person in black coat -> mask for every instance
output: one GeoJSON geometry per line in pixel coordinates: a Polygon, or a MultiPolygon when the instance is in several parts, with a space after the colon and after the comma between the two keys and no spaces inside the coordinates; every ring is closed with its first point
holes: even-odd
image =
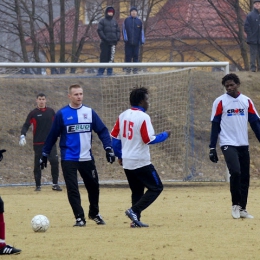
{"type": "MultiPolygon", "coordinates": [[[[100,47],[101,51],[100,58],[100,62],[112,62],[114,61],[115,51],[115,47],[120,39],[120,29],[116,20],[114,19],[113,18],[115,14],[115,9],[111,6],[110,6],[106,8],[105,13],[105,18],[101,19],[98,25],[98,27],[97,31],[99,36],[101,40],[100,47]]],[[[104,74],[105,68],[99,68],[98,73],[97,75],[100,76],[104,74]]],[[[107,71],[107,75],[112,75],[113,71],[113,69],[108,67],[107,71]]]]}
{"type": "MultiPolygon", "coordinates": [[[[138,13],[137,8],[133,6],[130,10],[130,16],[126,18],[123,24],[123,30],[122,28],[123,37],[125,44],[125,62],[138,62],[139,60],[139,54],[140,44],[144,44],[145,40],[142,21],[137,17],[138,13]]],[[[131,73],[131,69],[127,68],[126,70],[127,74],[131,73]]],[[[137,72],[137,68],[133,69],[133,73],[136,74],[137,72]]]]}
{"type": "Polygon", "coordinates": [[[260,59],[260,32],[259,28],[260,24],[260,0],[254,0],[253,3],[254,8],[247,16],[244,25],[244,31],[246,32],[247,36],[247,43],[249,44],[250,50],[250,69],[252,72],[256,72],[256,67],[258,66],[258,71],[260,71],[259,63],[260,59]],[[257,66],[256,65],[256,60],[257,62],[257,66]]]}

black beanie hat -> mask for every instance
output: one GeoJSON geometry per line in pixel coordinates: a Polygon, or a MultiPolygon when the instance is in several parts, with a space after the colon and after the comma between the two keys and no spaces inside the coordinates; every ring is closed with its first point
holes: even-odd
{"type": "Polygon", "coordinates": [[[112,12],[114,15],[115,11],[113,7],[109,7],[106,9],[106,13],[111,12],[112,12]]]}
{"type": "Polygon", "coordinates": [[[254,0],[253,3],[260,2],[260,0],[254,0]]]}
{"type": "MultiPolygon", "coordinates": [[[[131,13],[134,9],[137,13],[138,12],[136,7],[131,7],[130,12],[131,13]]],[[[260,1],[260,0],[259,0],[259,1],[260,1]]]]}

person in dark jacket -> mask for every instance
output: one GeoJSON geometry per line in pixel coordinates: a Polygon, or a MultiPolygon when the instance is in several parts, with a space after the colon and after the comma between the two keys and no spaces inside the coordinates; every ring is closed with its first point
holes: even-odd
{"type": "Polygon", "coordinates": [[[249,44],[250,50],[250,70],[253,72],[257,71],[256,70],[256,62],[257,60],[258,71],[260,71],[259,65],[260,57],[260,32],[259,28],[260,24],[260,0],[254,0],[253,3],[254,9],[247,16],[244,25],[244,31],[246,32],[247,36],[247,43],[249,44]]]}
{"type": "MultiPolygon", "coordinates": [[[[110,6],[106,8],[105,13],[105,18],[101,19],[98,25],[98,27],[97,31],[99,36],[101,40],[100,47],[101,51],[100,58],[100,62],[112,62],[114,61],[115,51],[115,47],[120,39],[120,29],[116,20],[114,19],[113,18],[115,14],[115,9],[111,6],[110,6]]],[[[98,72],[98,76],[100,76],[104,74],[105,68],[99,68],[98,72]]],[[[107,71],[107,75],[112,75],[113,69],[108,67],[107,71]]]]}
{"type": "MultiPolygon", "coordinates": [[[[41,191],[41,170],[39,162],[42,154],[42,149],[49,132],[51,128],[55,113],[53,109],[49,107],[46,107],[46,97],[44,93],[38,93],[36,101],[37,107],[30,112],[27,117],[25,122],[22,127],[21,132],[19,143],[20,146],[26,146],[26,134],[30,126],[32,125],[33,131],[33,138],[34,160],[34,176],[36,184],[35,191],[41,191]]],[[[53,148],[51,153],[48,158],[50,162],[51,166],[51,172],[53,184],[51,188],[55,191],[62,191],[61,187],[58,185],[59,169],[59,162],[58,158],[56,144],[53,148]]]]}
{"type": "MultiPolygon", "coordinates": [[[[140,44],[144,44],[145,40],[142,22],[137,16],[138,12],[136,7],[132,7],[130,10],[130,16],[125,19],[122,30],[124,42],[125,42],[125,62],[138,62],[139,60],[139,54],[140,44]]],[[[131,68],[126,68],[127,74],[131,73],[131,68]]],[[[133,69],[133,73],[137,74],[137,69],[133,69]]]]}

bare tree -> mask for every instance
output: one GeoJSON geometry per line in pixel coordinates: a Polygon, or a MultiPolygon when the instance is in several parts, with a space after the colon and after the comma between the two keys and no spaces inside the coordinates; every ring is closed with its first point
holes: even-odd
{"type": "Polygon", "coordinates": [[[199,0],[183,0],[174,2],[169,1],[163,6],[157,15],[157,19],[154,19],[149,22],[146,32],[147,38],[157,38],[158,43],[156,47],[158,50],[164,46],[165,42],[170,40],[173,52],[180,57],[189,57],[192,51],[194,56],[193,59],[197,59],[219,61],[220,57],[228,59],[236,67],[240,70],[248,68],[247,47],[245,41],[245,36],[243,32],[243,26],[245,14],[240,6],[239,1],[231,0],[209,0],[205,1],[199,0]],[[240,51],[240,55],[233,55],[232,52],[236,49],[240,51]],[[207,8],[207,13],[204,8],[207,8]]]}
{"type": "MultiPolygon", "coordinates": [[[[242,9],[241,9],[239,1],[229,0],[227,0],[227,5],[228,3],[229,10],[223,11],[223,8],[219,7],[222,6],[216,0],[212,1],[213,0],[207,0],[209,3],[214,9],[223,23],[229,31],[230,33],[239,47],[242,59],[244,64],[244,67],[247,71],[249,68],[249,62],[247,54],[247,47],[244,32],[243,26],[244,22],[244,18],[242,9]],[[232,20],[230,19],[232,16],[232,20]]],[[[239,62],[233,57],[230,56],[228,52],[226,52],[222,47],[221,51],[226,57],[233,61],[233,63],[237,66],[239,70],[243,70],[243,65],[239,62]]],[[[219,46],[220,44],[217,45],[218,49],[220,49],[219,46]]]]}
{"type": "Polygon", "coordinates": [[[17,29],[21,46],[22,54],[22,55],[24,62],[28,62],[29,61],[26,49],[26,45],[24,37],[24,29],[22,21],[21,11],[20,7],[19,0],[15,0],[14,5],[14,10],[16,15],[17,21],[17,29]]]}
{"type": "Polygon", "coordinates": [[[65,38],[66,34],[65,25],[65,0],[60,0],[60,62],[65,62],[65,43],[66,45],[65,38]]]}
{"type": "MultiPolygon", "coordinates": [[[[156,60],[155,56],[164,53],[164,57],[160,56],[157,60],[175,60],[178,55],[178,60],[188,59],[190,51],[199,54],[194,58],[218,61],[220,56],[230,60],[239,70],[248,69],[247,47],[243,30],[245,15],[244,9],[250,11],[252,6],[252,1],[220,0],[180,0],[176,1],[154,0],[128,0],[129,8],[134,5],[138,9],[139,15],[142,20],[147,43],[141,47],[140,56],[141,62],[145,54],[152,53],[152,60],[156,60]],[[202,13],[201,9],[206,5],[214,15],[214,20],[207,14],[202,13]],[[188,10],[183,11],[182,6],[191,6],[192,12],[187,16],[188,10]],[[234,49],[240,50],[240,55],[231,55],[234,49]]],[[[103,16],[106,5],[113,5],[119,14],[119,0],[45,0],[41,1],[31,0],[0,0],[0,25],[4,25],[0,30],[17,38],[20,48],[11,49],[5,44],[0,43],[0,47],[23,61],[41,61],[42,54],[50,62],[60,61],[65,62],[69,60],[73,62],[85,61],[86,55],[84,48],[87,44],[97,48],[96,39],[96,29],[97,23],[103,16]],[[28,56],[28,50],[31,45],[31,57],[28,56]],[[71,43],[71,49],[66,48],[67,43],[71,43]],[[53,10],[58,7],[58,13],[53,10]],[[9,22],[5,21],[8,16],[9,22]]],[[[128,9],[126,15],[130,15],[128,9]]],[[[71,72],[76,71],[71,68],[71,72]]]]}

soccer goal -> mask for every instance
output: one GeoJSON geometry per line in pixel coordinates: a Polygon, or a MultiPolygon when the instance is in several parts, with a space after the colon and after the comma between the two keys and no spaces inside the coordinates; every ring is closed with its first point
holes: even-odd
{"type": "MultiPolygon", "coordinates": [[[[119,114],[130,106],[129,101],[129,94],[132,87],[141,86],[148,88],[150,95],[150,107],[148,113],[151,117],[156,133],[170,129],[172,133],[171,137],[163,143],[150,146],[152,162],[157,170],[163,181],[227,181],[227,175],[223,157],[217,164],[213,164],[208,157],[208,149],[211,125],[210,121],[211,109],[214,99],[224,92],[221,82],[222,77],[229,72],[229,62],[184,62],[182,63],[106,63],[101,66],[114,69],[112,75],[96,76],[101,63],[0,63],[1,113],[1,133],[0,137],[1,149],[7,150],[1,163],[0,180],[0,185],[26,184],[30,183],[34,184],[33,171],[33,162],[34,156],[32,144],[32,130],[29,130],[26,137],[27,145],[21,148],[18,143],[21,129],[28,114],[36,105],[35,100],[38,93],[43,92],[47,98],[47,106],[52,107],[55,111],[68,104],[67,91],[69,86],[76,83],[82,85],[84,92],[84,104],[91,107],[96,111],[107,126],[111,130],[119,114]]],[[[122,167],[115,163],[111,165],[106,162],[105,153],[98,138],[94,132],[92,149],[101,183],[112,183],[125,182],[126,179],[122,167]]],[[[42,174],[42,182],[47,183],[51,182],[50,166],[42,174]]],[[[63,175],[60,171],[61,181],[63,175]]]]}

